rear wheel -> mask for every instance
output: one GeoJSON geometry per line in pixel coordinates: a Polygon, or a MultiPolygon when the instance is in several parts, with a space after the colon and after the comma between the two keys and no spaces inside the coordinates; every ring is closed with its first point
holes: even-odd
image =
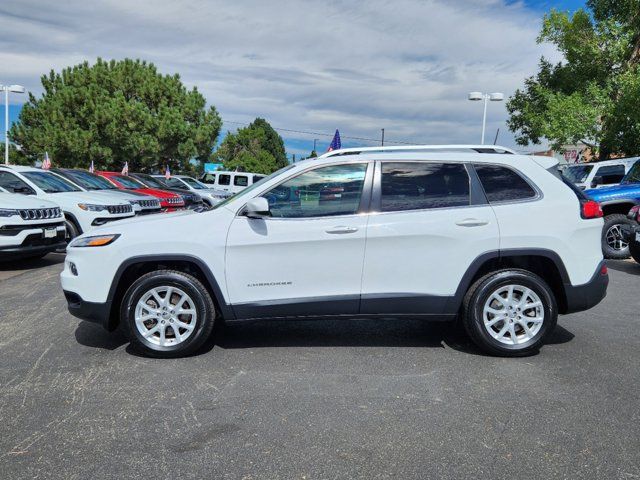
{"type": "Polygon", "coordinates": [[[623,239],[621,226],[625,224],[633,224],[634,222],[622,214],[612,214],[605,216],[602,237],[602,247],[604,258],[615,259],[625,259],[630,257],[629,244],[623,239]]]}
{"type": "Polygon", "coordinates": [[[132,284],[124,296],[121,307],[121,323],[136,349],[149,356],[167,358],[184,356],[195,352],[209,337],[213,329],[215,314],[214,303],[206,287],[196,278],[180,271],[160,270],[146,274],[132,284]]]}
{"type": "Polygon", "coordinates": [[[466,294],[463,305],[462,319],[466,330],[470,337],[481,349],[490,354],[504,356],[523,356],[531,354],[539,349],[547,335],[554,329],[557,322],[557,308],[555,299],[549,286],[538,276],[530,272],[522,270],[503,270],[486,275],[475,282],[466,294]]]}

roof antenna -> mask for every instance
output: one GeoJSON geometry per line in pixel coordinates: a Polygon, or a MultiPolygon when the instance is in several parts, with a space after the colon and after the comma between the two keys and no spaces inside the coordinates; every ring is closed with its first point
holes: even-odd
{"type": "Polygon", "coordinates": [[[496,134],[493,145],[496,145],[497,143],[498,138],[500,130],[500,128],[498,128],[496,134]]]}

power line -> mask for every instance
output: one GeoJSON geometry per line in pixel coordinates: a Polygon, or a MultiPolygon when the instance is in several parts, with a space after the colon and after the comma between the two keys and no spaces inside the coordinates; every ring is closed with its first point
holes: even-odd
{"type": "MultiPolygon", "coordinates": [[[[276,127],[272,127],[274,130],[283,132],[294,133],[317,136],[332,137],[335,135],[331,133],[314,132],[310,131],[306,131],[276,127]]],[[[346,139],[364,141],[380,144],[380,139],[376,139],[360,137],[348,136],[341,135],[341,139],[346,139]]],[[[415,145],[421,142],[395,141],[391,141],[384,138],[384,142],[389,143],[404,145],[415,145]]],[[[237,125],[246,126],[249,124],[242,122],[238,122],[223,120],[223,123],[233,124],[237,125]]]]}

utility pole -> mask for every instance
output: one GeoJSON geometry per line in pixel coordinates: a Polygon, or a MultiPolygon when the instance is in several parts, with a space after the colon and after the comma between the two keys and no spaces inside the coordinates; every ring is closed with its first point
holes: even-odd
{"type": "Polygon", "coordinates": [[[9,92],[20,93],[25,93],[25,88],[20,85],[0,85],[0,90],[3,90],[5,94],[5,164],[8,165],[9,163],[9,142],[8,138],[9,124],[9,92]]]}
{"type": "Polygon", "coordinates": [[[384,142],[385,130],[383,127],[381,130],[381,146],[384,146],[384,142]]]}

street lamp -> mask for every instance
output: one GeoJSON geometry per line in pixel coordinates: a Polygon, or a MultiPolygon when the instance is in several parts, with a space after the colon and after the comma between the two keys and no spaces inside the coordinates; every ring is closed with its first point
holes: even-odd
{"type": "Polygon", "coordinates": [[[488,101],[492,101],[497,102],[504,100],[504,94],[499,92],[487,94],[480,92],[475,91],[468,94],[468,99],[471,101],[479,101],[484,100],[484,108],[482,128],[481,144],[485,145],[484,144],[486,124],[487,106],[488,101]]]}
{"type": "Polygon", "coordinates": [[[8,138],[9,122],[9,92],[18,93],[25,93],[25,87],[18,85],[0,85],[0,90],[3,90],[5,94],[5,164],[8,165],[9,163],[9,142],[8,138]]]}

